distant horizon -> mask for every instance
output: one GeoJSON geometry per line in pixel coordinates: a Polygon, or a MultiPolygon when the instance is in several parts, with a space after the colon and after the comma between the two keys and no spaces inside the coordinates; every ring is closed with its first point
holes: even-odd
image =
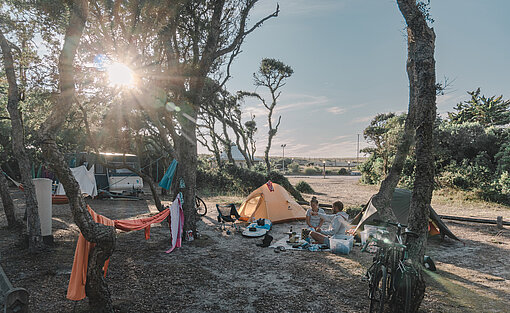
{"type": "MultiPolygon", "coordinates": [[[[332,161],[336,160],[349,161],[356,161],[356,157],[309,157],[293,156],[289,156],[285,155],[285,159],[307,160],[320,160],[321,162],[324,160],[328,161],[332,160],[332,161]]],[[[211,153],[200,153],[197,155],[202,156],[208,156],[213,157],[215,156],[211,153]]],[[[272,159],[281,159],[284,157],[275,155],[270,155],[269,158],[272,159]]],[[[368,156],[363,156],[359,155],[359,160],[365,160],[369,158],[368,156]]],[[[263,159],[265,155],[255,155],[255,157],[263,159]]]]}

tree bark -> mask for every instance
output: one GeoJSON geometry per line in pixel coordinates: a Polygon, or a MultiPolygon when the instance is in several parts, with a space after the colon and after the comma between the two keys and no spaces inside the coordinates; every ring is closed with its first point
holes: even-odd
{"type": "Polygon", "coordinates": [[[11,196],[8,190],[8,182],[4,175],[0,172],[0,196],[2,200],[4,211],[6,215],[8,224],[8,228],[12,229],[16,229],[20,227],[21,223],[16,219],[15,212],[15,206],[11,196]]]}
{"type": "Polygon", "coordinates": [[[413,142],[414,132],[414,108],[412,97],[410,94],[410,99],[408,113],[405,123],[404,131],[399,141],[400,143],[397,148],[396,154],[388,174],[382,182],[378,192],[373,198],[372,201],[373,205],[377,208],[379,214],[382,220],[386,221],[390,220],[396,222],[397,220],[395,215],[391,207],[391,202],[394,191],[401,177],[401,173],[410,148],[413,142]]]}
{"type": "Polygon", "coordinates": [[[410,238],[408,241],[409,255],[413,265],[418,273],[417,283],[413,291],[412,312],[417,312],[425,293],[425,283],[422,273],[422,262],[426,248],[428,229],[429,211],[434,185],[433,129],[436,116],[436,85],[434,52],[435,48],[435,34],[433,29],[428,26],[425,14],[419,9],[415,0],[397,0],[398,6],[407,23],[408,43],[408,73],[410,84],[410,90],[414,90],[415,94],[414,98],[416,109],[416,170],[408,222],[410,230],[419,234],[418,239],[410,238]]]}
{"type": "Polygon", "coordinates": [[[272,143],[272,138],[276,135],[279,125],[281,121],[281,115],[279,118],[277,124],[275,128],[272,128],[272,115],[274,107],[276,103],[272,102],[274,103],[271,107],[270,111],[268,115],[268,121],[269,125],[268,138],[267,146],[266,146],[264,154],[264,158],[266,165],[266,169],[268,176],[271,171],[271,168],[269,158],[269,154],[272,143]]]}
{"type": "MultiPolygon", "coordinates": [[[[197,154],[196,125],[197,110],[194,105],[190,104],[183,105],[187,114],[193,121],[181,114],[178,117],[182,133],[179,137],[174,139],[176,144],[177,158],[179,165],[176,172],[174,185],[175,189],[174,196],[180,191],[182,192],[184,201],[182,203],[184,215],[184,233],[190,230],[196,235],[196,212],[195,207],[196,185],[197,154]],[[180,188],[179,181],[182,177],[185,185],[184,188],[180,188]]],[[[201,90],[199,86],[195,85],[193,91],[197,93],[201,90]]],[[[194,96],[195,102],[201,97],[194,96]]]]}
{"type": "Polygon", "coordinates": [[[87,274],[86,291],[92,311],[97,312],[114,312],[109,290],[103,275],[104,262],[113,254],[116,238],[115,228],[94,222],[81,196],[79,186],[66,163],[63,155],[59,150],[55,140],[57,132],[61,127],[75,99],[75,87],[73,62],[85,25],[88,15],[88,0],[77,0],[69,3],[70,15],[59,60],[59,84],[60,94],[51,114],[43,124],[39,132],[44,157],[65,188],[73,218],[86,240],[96,244],[92,252],[89,256],[89,261],[87,274]]]}
{"type": "Polygon", "coordinates": [[[38,208],[34,185],[32,181],[31,171],[31,164],[25,149],[23,124],[21,112],[19,108],[19,91],[14,68],[14,62],[11,49],[7,40],[0,30],[0,45],[3,56],[3,61],[8,82],[8,102],[7,107],[11,120],[11,133],[13,152],[18,162],[25,195],[29,245],[30,252],[36,252],[43,246],[38,208]]]}

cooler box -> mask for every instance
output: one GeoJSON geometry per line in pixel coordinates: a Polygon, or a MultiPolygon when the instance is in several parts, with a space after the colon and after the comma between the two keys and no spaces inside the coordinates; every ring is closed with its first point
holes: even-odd
{"type": "Polygon", "coordinates": [[[354,237],[349,235],[337,235],[329,239],[331,251],[336,254],[349,254],[353,247],[354,241],[354,237]]]}

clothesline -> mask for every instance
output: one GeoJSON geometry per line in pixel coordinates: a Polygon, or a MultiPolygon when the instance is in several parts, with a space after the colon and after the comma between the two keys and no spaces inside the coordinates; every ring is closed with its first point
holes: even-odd
{"type": "MultiPolygon", "coordinates": [[[[113,226],[119,230],[128,231],[133,231],[145,229],[145,239],[150,239],[150,228],[152,224],[161,222],[170,216],[171,248],[165,252],[170,253],[176,248],[181,246],[182,229],[184,224],[184,216],[182,208],[182,193],[179,193],[177,197],[174,201],[171,206],[151,217],[129,220],[112,220],[95,212],[87,205],[88,210],[95,222],[108,226],[113,226]]],[[[85,289],[89,252],[96,245],[85,239],[83,235],[80,233],[75,252],[72,270],[67,291],[67,298],[71,300],[81,300],[86,297],[85,289]]],[[[109,258],[103,268],[105,277],[109,263],[109,258]]]]}

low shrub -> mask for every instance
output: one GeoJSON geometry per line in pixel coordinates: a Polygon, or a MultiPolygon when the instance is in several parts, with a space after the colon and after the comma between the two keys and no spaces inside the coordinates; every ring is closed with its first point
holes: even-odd
{"type": "Polygon", "coordinates": [[[197,187],[198,189],[221,193],[230,192],[239,193],[247,195],[260,186],[269,180],[280,185],[286,189],[293,197],[299,201],[304,201],[304,200],[300,193],[290,183],[286,177],[281,174],[276,172],[272,172],[268,175],[262,172],[242,168],[231,165],[227,165],[222,168],[213,168],[199,167],[197,171],[197,187]]]}
{"type": "Polygon", "coordinates": [[[315,175],[319,172],[314,168],[312,167],[306,167],[304,170],[304,174],[307,175],[315,175]]]}
{"type": "Polygon", "coordinates": [[[339,176],[340,175],[349,175],[349,172],[346,170],[348,169],[342,168],[338,171],[339,176]]]}
{"type": "Polygon", "coordinates": [[[295,174],[299,173],[299,164],[294,162],[290,164],[286,167],[290,170],[290,172],[295,174]]]}
{"type": "Polygon", "coordinates": [[[353,207],[349,207],[345,209],[345,211],[349,216],[350,220],[351,219],[357,216],[364,208],[363,204],[362,206],[353,207]]]}
{"type": "Polygon", "coordinates": [[[300,192],[310,194],[316,193],[315,192],[313,189],[307,182],[303,181],[299,181],[295,186],[295,189],[299,191],[300,192]]]}

